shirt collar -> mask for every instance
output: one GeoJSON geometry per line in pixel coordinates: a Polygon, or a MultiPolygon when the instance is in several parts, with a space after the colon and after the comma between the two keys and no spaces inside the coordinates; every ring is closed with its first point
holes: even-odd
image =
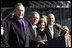
{"type": "Polygon", "coordinates": [[[32,25],[30,21],[30,23],[33,29],[36,28],[38,27],[36,25],[32,25]]]}
{"type": "Polygon", "coordinates": [[[53,27],[53,25],[48,25],[48,27],[53,27]]]}
{"type": "Polygon", "coordinates": [[[37,26],[36,25],[32,25],[32,28],[37,28],[37,26]]]}
{"type": "Polygon", "coordinates": [[[31,23],[31,25],[33,29],[36,28],[38,27],[36,25],[32,25],[31,23]]]}
{"type": "Polygon", "coordinates": [[[14,14],[14,17],[19,23],[24,22],[24,18],[21,19],[23,20],[19,20],[14,14]]]}

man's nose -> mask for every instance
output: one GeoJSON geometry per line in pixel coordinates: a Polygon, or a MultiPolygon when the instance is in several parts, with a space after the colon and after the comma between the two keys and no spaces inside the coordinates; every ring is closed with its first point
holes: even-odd
{"type": "Polygon", "coordinates": [[[21,11],[19,11],[19,14],[21,14],[21,11]]]}

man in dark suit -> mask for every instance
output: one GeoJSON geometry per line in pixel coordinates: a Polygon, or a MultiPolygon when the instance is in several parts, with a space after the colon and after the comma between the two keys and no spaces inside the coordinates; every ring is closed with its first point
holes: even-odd
{"type": "Polygon", "coordinates": [[[46,31],[47,37],[48,40],[52,39],[56,37],[58,37],[58,33],[54,27],[55,18],[54,14],[50,13],[51,14],[48,14],[47,18],[48,24],[46,28],[47,33],[46,31]]]}
{"type": "Polygon", "coordinates": [[[12,18],[8,18],[5,20],[6,26],[9,26],[5,28],[7,28],[6,32],[7,36],[6,35],[7,39],[6,37],[7,40],[6,40],[10,48],[11,47],[29,47],[29,33],[30,35],[29,31],[30,33],[29,27],[27,21],[23,18],[24,16],[25,8],[22,3],[17,3],[14,10],[14,16],[12,18]]]}
{"type": "Polygon", "coordinates": [[[6,36],[7,36],[6,31],[7,30],[6,27],[7,27],[4,22],[1,22],[1,47],[8,47],[8,45],[6,39],[7,39],[6,36]]]}
{"type": "Polygon", "coordinates": [[[39,21],[40,16],[38,12],[34,11],[33,11],[29,19],[29,23],[30,31],[30,47],[37,47],[37,29],[36,31],[38,21],[39,21]]]}

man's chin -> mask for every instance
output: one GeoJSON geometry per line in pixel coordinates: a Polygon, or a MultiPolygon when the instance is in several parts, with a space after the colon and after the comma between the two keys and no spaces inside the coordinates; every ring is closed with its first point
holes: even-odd
{"type": "Polygon", "coordinates": [[[33,23],[36,25],[38,23],[33,23]]]}
{"type": "Polygon", "coordinates": [[[23,16],[19,16],[19,18],[23,18],[23,16]]]}
{"type": "Polygon", "coordinates": [[[32,24],[35,25],[37,24],[32,24]]]}
{"type": "Polygon", "coordinates": [[[50,25],[54,25],[54,23],[49,23],[50,25]]]}

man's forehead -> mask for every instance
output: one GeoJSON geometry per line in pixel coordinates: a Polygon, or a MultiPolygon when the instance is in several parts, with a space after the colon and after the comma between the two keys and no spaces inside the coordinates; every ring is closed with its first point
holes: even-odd
{"type": "Polygon", "coordinates": [[[22,6],[17,6],[16,9],[25,9],[24,6],[20,5],[22,6]]]}
{"type": "Polygon", "coordinates": [[[34,15],[31,17],[38,17],[40,16],[34,15]]]}
{"type": "Polygon", "coordinates": [[[49,18],[55,18],[54,15],[50,15],[50,16],[47,17],[49,18]]]}
{"type": "Polygon", "coordinates": [[[39,15],[37,14],[32,14],[32,17],[39,17],[39,15]]]}
{"type": "Polygon", "coordinates": [[[55,15],[51,13],[49,14],[47,15],[49,16],[53,16],[55,15]]]}

